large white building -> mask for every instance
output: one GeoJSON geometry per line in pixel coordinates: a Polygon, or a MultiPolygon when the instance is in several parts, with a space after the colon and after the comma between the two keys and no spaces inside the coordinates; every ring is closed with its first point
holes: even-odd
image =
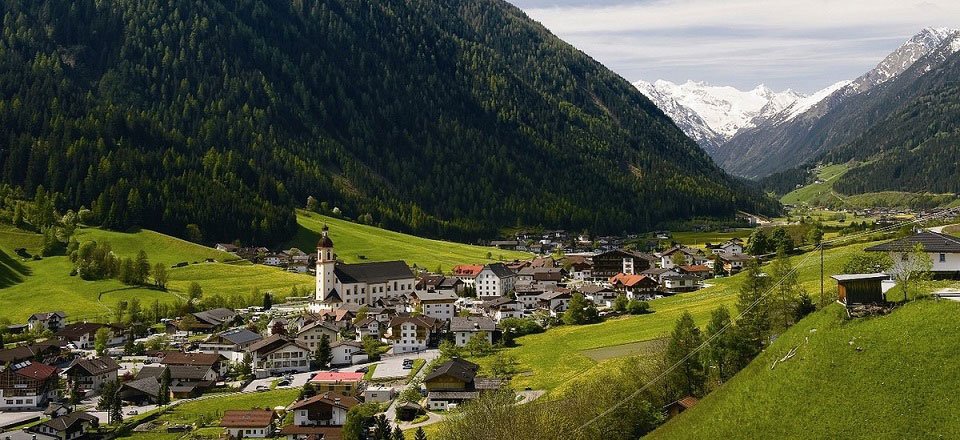
{"type": "Polygon", "coordinates": [[[328,234],[328,228],[324,226],[321,238],[317,246],[316,279],[316,293],[315,300],[310,307],[312,311],[336,308],[344,304],[373,305],[382,299],[407,295],[415,290],[415,277],[405,262],[399,261],[353,264],[337,263],[334,251],[334,245],[328,234]]]}
{"type": "Polygon", "coordinates": [[[485,266],[479,273],[476,278],[476,290],[478,298],[485,301],[508,295],[514,288],[516,280],[516,274],[502,263],[493,263],[485,266]]]}

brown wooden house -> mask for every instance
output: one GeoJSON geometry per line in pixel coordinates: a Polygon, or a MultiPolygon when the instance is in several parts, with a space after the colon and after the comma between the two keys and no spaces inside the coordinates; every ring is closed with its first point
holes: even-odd
{"type": "Polygon", "coordinates": [[[848,307],[861,304],[874,304],[886,302],[882,290],[882,281],[888,279],[888,275],[881,273],[874,273],[872,274],[855,274],[835,275],[831,277],[837,281],[838,301],[848,307]]]}

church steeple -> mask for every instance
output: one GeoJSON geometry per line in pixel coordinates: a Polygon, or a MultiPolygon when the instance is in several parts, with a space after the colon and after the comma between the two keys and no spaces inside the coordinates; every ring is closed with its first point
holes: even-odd
{"type": "Polygon", "coordinates": [[[316,301],[321,302],[327,299],[327,296],[335,289],[335,268],[336,264],[334,250],[334,245],[328,234],[329,232],[327,225],[324,225],[321,234],[321,238],[317,245],[316,280],[316,293],[315,297],[316,301]]]}

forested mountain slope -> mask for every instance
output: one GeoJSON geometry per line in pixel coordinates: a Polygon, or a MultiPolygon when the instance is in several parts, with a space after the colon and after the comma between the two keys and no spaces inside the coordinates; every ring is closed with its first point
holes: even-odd
{"type": "Polygon", "coordinates": [[[653,105],[624,80],[559,39],[504,1],[389,0],[374,2],[295,0],[290,2],[242,1],[10,1],[0,5],[3,21],[0,60],[0,181],[23,186],[29,192],[39,186],[62,193],[61,207],[91,206],[106,227],[122,229],[140,225],[183,236],[189,223],[196,224],[204,240],[281,241],[295,233],[294,207],[311,195],[354,216],[370,213],[377,224],[427,235],[462,239],[490,235],[507,225],[545,225],[602,232],[645,229],[667,219],[775,210],[774,202],[742,186],[721,171],[653,105]]]}

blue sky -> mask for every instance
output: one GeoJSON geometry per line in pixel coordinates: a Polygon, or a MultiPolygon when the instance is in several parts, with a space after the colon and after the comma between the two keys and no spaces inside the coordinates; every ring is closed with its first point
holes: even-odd
{"type": "Polygon", "coordinates": [[[809,94],[842,79],[852,79],[875,66],[882,58],[924,27],[960,28],[960,0],[811,0],[805,1],[767,0],[509,0],[563,39],[595,58],[630,81],[665,79],[680,83],[689,79],[747,89],[762,83],[775,90],[792,89],[809,94]]]}

